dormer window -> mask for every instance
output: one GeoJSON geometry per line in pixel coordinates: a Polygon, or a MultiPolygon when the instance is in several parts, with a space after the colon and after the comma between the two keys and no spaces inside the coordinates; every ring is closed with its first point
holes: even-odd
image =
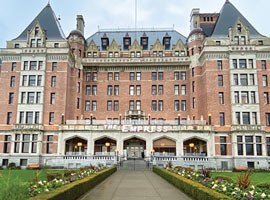
{"type": "Polygon", "coordinates": [[[171,44],[170,40],[171,42],[171,37],[164,37],[163,40],[163,45],[164,45],[166,50],[169,50],[170,48],[170,42],[171,44]]]}
{"type": "Polygon", "coordinates": [[[240,37],[236,36],[234,38],[235,45],[239,45],[239,38],[240,37]]]}
{"type": "Polygon", "coordinates": [[[240,34],[241,32],[241,28],[242,30],[241,25],[242,24],[237,24],[237,30],[240,34]]]}
{"type": "Polygon", "coordinates": [[[135,52],[131,52],[131,57],[135,57],[135,52]]]}
{"type": "Polygon", "coordinates": [[[17,48],[19,48],[19,44],[16,43],[14,47],[17,48]]]}
{"type": "Polygon", "coordinates": [[[37,48],[40,48],[41,46],[41,39],[37,39],[37,48]]]}
{"type": "Polygon", "coordinates": [[[185,56],[185,51],[181,51],[181,56],[185,56]]]}
{"type": "Polygon", "coordinates": [[[220,41],[216,41],[216,46],[220,46],[221,44],[221,42],[220,41]]]}
{"type": "Polygon", "coordinates": [[[101,38],[102,48],[103,51],[106,51],[107,49],[108,44],[109,46],[109,39],[107,38],[101,38]]]}
{"type": "Polygon", "coordinates": [[[124,50],[128,50],[130,45],[131,45],[131,38],[129,37],[124,37],[123,40],[123,44],[124,42],[123,48],[124,50]]]}
{"type": "Polygon", "coordinates": [[[258,45],[263,45],[263,41],[261,40],[259,40],[258,43],[258,45]]]}
{"type": "Polygon", "coordinates": [[[97,52],[93,52],[93,57],[97,57],[97,52]]]}
{"type": "Polygon", "coordinates": [[[35,37],[38,36],[39,31],[39,27],[35,27],[35,37]]]}
{"type": "Polygon", "coordinates": [[[118,57],[119,55],[118,51],[117,53],[116,51],[114,54],[114,57],[118,57]]]}
{"type": "Polygon", "coordinates": [[[179,57],[177,56],[179,56],[179,51],[175,51],[175,56],[179,57]]]}
{"type": "Polygon", "coordinates": [[[148,48],[148,37],[141,37],[141,45],[143,48],[143,50],[147,50],[148,48]]]}
{"type": "Polygon", "coordinates": [[[87,57],[91,57],[91,52],[88,52],[87,55],[87,57]]]}
{"type": "Polygon", "coordinates": [[[136,52],[136,57],[141,57],[141,52],[136,52]]]}
{"type": "Polygon", "coordinates": [[[59,43],[54,43],[54,48],[59,48],[59,43]]]}
{"type": "Polygon", "coordinates": [[[241,36],[241,45],[246,45],[246,37],[245,36],[241,36]]]}
{"type": "Polygon", "coordinates": [[[157,56],[157,52],[155,50],[153,53],[154,58],[155,57],[157,56]]]}
{"type": "Polygon", "coordinates": [[[162,57],[163,55],[163,51],[159,51],[159,57],[162,57]]]}
{"type": "Polygon", "coordinates": [[[34,48],[35,46],[35,39],[31,39],[31,42],[30,47],[34,48]]]}
{"type": "Polygon", "coordinates": [[[109,52],[109,57],[113,57],[113,52],[109,52]]]}

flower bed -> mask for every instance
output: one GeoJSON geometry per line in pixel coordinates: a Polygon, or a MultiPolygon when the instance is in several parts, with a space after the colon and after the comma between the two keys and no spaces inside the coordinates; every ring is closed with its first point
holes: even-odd
{"type": "Polygon", "coordinates": [[[61,178],[56,178],[51,181],[41,181],[31,184],[29,190],[30,194],[33,198],[31,199],[75,199],[80,196],[99,183],[107,177],[116,171],[115,167],[107,169],[104,167],[92,167],[90,168],[85,168],[70,174],[67,172],[68,176],[64,176],[61,178]]]}
{"type": "Polygon", "coordinates": [[[240,200],[249,199],[255,199],[264,200],[268,199],[270,200],[270,189],[268,189],[257,186],[256,187],[252,185],[250,187],[244,188],[239,186],[239,184],[232,180],[221,177],[211,177],[209,171],[193,171],[192,169],[186,168],[177,167],[173,167],[171,168],[167,168],[166,170],[171,172],[177,174],[177,175],[201,184],[213,190],[222,194],[224,194],[234,199],[242,199],[240,200]]]}

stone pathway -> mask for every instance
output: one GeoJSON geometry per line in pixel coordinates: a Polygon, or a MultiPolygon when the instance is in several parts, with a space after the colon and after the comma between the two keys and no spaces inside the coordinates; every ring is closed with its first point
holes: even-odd
{"type": "Polygon", "coordinates": [[[119,170],[87,193],[87,194],[80,198],[80,200],[179,200],[192,200],[189,197],[169,183],[151,171],[137,171],[119,170]]]}

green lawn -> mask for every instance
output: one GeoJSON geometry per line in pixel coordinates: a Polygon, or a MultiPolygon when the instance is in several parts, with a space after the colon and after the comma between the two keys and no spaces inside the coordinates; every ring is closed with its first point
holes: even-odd
{"type": "Polygon", "coordinates": [[[35,173],[40,171],[39,180],[46,180],[46,172],[56,171],[62,173],[65,171],[63,170],[0,170],[0,174],[1,174],[3,178],[7,179],[9,176],[10,173],[10,180],[13,180],[17,178],[23,182],[27,182],[32,180],[35,176],[35,173]]]}
{"type": "MultiPolygon", "coordinates": [[[[251,177],[251,182],[254,186],[255,185],[259,183],[266,183],[266,182],[270,183],[270,172],[255,172],[257,173],[253,173],[251,177]]],[[[233,178],[234,180],[238,180],[237,179],[236,175],[241,173],[239,172],[211,172],[211,175],[215,177],[218,176],[227,176],[233,178]]]]}

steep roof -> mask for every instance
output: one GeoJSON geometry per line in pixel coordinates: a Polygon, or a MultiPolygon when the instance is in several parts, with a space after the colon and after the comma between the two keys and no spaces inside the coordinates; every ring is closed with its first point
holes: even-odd
{"type": "Polygon", "coordinates": [[[229,33],[229,28],[234,26],[236,22],[238,19],[239,18],[244,25],[249,28],[250,36],[251,37],[263,37],[249,22],[237,9],[231,2],[227,0],[221,10],[220,15],[216,24],[215,28],[213,32],[212,37],[228,37],[229,33]]]}
{"type": "Polygon", "coordinates": [[[87,39],[87,43],[89,46],[89,43],[93,40],[97,46],[101,46],[101,39],[105,34],[107,38],[108,38],[110,43],[114,40],[115,40],[117,44],[121,46],[123,50],[123,39],[128,33],[128,35],[131,39],[131,43],[132,45],[135,39],[140,42],[140,38],[145,36],[148,37],[148,50],[150,50],[151,46],[155,44],[155,43],[158,38],[161,42],[163,41],[163,37],[167,37],[168,36],[171,37],[171,45],[170,49],[177,43],[180,38],[185,45],[186,43],[187,38],[178,32],[174,30],[167,30],[169,31],[163,30],[145,31],[141,30],[135,31],[125,31],[120,30],[122,31],[100,31],[91,36],[87,39]]]}
{"type": "Polygon", "coordinates": [[[47,39],[52,40],[65,40],[65,38],[66,38],[58,20],[54,13],[49,3],[46,6],[37,16],[28,26],[18,37],[13,40],[26,40],[27,38],[27,32],[33,28],[37,21],[39,22],[42,28],[42,29],[46,30],[47,38],[47,39]]]}

